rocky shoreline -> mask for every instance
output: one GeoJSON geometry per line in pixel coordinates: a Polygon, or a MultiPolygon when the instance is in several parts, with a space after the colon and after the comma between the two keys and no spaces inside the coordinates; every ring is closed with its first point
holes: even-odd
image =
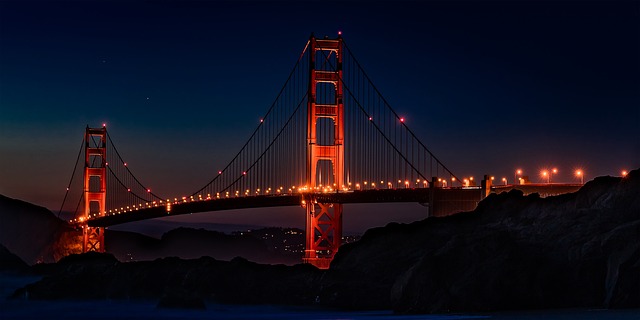
{"type": "Polygon", "coordinates": [[[626,178],[600,177],[589,182],[576,193],[544,198],[515,191],[489,196],[473,211],[442,218],[431,218],[406,225],[394,224],[370,230],[357,242],[342,246],[329,270],[323,271],[308,265],[261,265],[239,258],[227,262],[206,257],[191,259],[166,258],[143,262],[120,262],[111,255],[94,253],[68,256],[57,263],[32,266],[29,271],[45,275],[44,279],[17,290],[13,296],[39,299],[156,299],[161,307],[203,308],[203,301],[233,304],[313,305],[351,309],[391,309],[399,313],[433,313],[562,308],[640,308],[640,170],[633,170],[626,178]]]}

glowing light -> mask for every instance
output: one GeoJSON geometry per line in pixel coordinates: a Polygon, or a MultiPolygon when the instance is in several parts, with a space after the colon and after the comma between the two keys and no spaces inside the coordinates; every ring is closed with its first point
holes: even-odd
{"type": "Polygon", "coordinates": [[[127,163],[126,162],[122,163],[125,165],[123,166],[127,166],[127,163]]]}
{"type": "Polygon", "coordinates": [[[263,123],[265,121],[262,119],[260,119],[260,123],[263,123]]]}
{"type": "Polygon", "coordinates": [[[456,181],[456,178],[454,177],[451,178],[452,181],[456,181]]]}
{"type": "Polygon", "coordinates": [[[69,191],[69,188],[67,186],[66,190],[69,191]]]}
{"type": "Polygon", "coordinates": [[[404,117],[401,117],[400,120],[400,122],[404,122],[405,121],[404,117]]]}
{"type": "Polygon", "coordinates": [[[543,170],[542,172],[541,170],[541,175],[542,177],[547,179],[547,183],[550,183],[550,174],[547,170],[543,170]]]}
{"type": "Polygon", "coordinates": [[[246,171],[243,171],[243,175],[246,175],[246,171]]]}
{"type": "Polygon", "coordinates": [[[556,174],[558,172],[557,168],[553,168],[552,170],[553,174],[556,174]]]}
{"type": "Polygon", "coordinates": [[[626,170],[624,170],[621,172],[622,176],[622,177],[626,177],[628,173],[626,170]]]}
{"type": "Polygon", "coordinates": [[[581,184],[584,184],[584,174],[582,170],[580,169],[579,169],[575,171],[575,175],[581,179],[581,184]]]}
{"type": "Polygon", "coordinates": [[[496,177],[492,176],[490,178],[492,181],[496,179],[494,178],[496,177]]]}
{"type": "Polygon", "coordinates": [[[369,121],[372,121],[372,117],[369,117],[369,121]]]}
{"type": "Polygon", "coordinates": [[[218,174],[222,174],[222,171],[218,171],[218,174]]]}
{"type": "Polygon", "coordinates": [[[149,189],[147,189],[147,192],[150,193],[152,191],[149,189]]]}
{"type": "Polygon", "coordinates": [[[342,35],[342,32],[340,31],[338,31],[338,35],[342,35]]]}
{"type": "Polygon", "coordinates": [[[131,189],[129,188],[126,190],[129,192],[131,192],[131,189]]]}
{"type": "Polygon", "coordinates": [[[106,127],[106,123],[103,123],[103,127],[106,127]]]}

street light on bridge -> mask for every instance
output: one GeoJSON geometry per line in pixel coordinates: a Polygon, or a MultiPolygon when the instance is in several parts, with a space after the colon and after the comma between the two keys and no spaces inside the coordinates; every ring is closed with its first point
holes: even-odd
{"type": "Polygon", "coordinates": [[[622,173],[622,177],[626,177],[628,173],[626,170],[622,170],[621,175],[622,173]]]}
{"type": "Polygon", "coordinates": [[[549,172],[547,170],[543,170],[541,173],[542,177],[547,179],[547,183],[550,183],[550,179],[549,176],[550,176],[549,172]]]}
{"type": "Polygon", "coordinates": [[[519,181],[518,177],[522,174],[522,170],[521,169],[517,169],[514,174],[514,184],[517,184],[518,180],[519,181]]]}
{"type": "Polygon", "coordinates": [[[578,169],[575,173],[576,177],[579,177],[581,181],[581,184],[584,184],[583,180],[584,176],[584,174],[582,170],[578,169]]]}
{"type": "Polygon", "coordinates": [[[505,177],[503,177],[502,180],[505,186],[506,184],[507,186],[507,178],[505,177]]]}

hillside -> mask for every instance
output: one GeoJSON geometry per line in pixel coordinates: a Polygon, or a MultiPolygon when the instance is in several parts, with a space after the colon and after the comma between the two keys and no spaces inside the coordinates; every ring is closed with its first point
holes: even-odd
{"type": "Polygon", "coordinates": [[[138,233],[130,232],[106,230],[105,246],[108,252],[113,254],[119,261],[143,261],[166,257],[179,257],[185,259],[193,259],[206,256],[221,260],[230,260],[236,257],[242,257],[248,260],[261,263],[275,263],[292,264],[299,263],[302,257],[298,254],[285,254],[272,250],[265,241],[250,233],[228,235],[220,232],[215,231],[180,227],[164,233],[160,239],[146,236],[138,233]]]}
{"type": "Polygon", "coordinates": [[[19,200],[10,198],[0,195],[0,243],[23,260],[29,264],[33,264],[37,262],[52,262],[56,260],[54,246],[65,230],[65,223],[61,220],[55,217],[48,209],[19,200]]]}

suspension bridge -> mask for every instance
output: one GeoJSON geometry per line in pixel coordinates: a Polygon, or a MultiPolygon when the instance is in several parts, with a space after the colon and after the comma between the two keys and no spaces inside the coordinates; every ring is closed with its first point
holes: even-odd
{"type": "Polygon", "coordinates": [[[341,244],[343,205],[348,203],[415,202],[426,204],[429,216],[442,216],[461,211],[472,210],[490,190],[490,182],[483,183],[482,188],[469,188],[423,144],[372,82],[342,37],[319,39],[311,35],[283,86],[249,138],[224,168],[210,168],[211,180],[183,197],[159,195],[148,188],[134,175],[114,144],[105,126],[86,129],[70,181],[60,210],[75,212],[76,217],[69,222],[83,227],[83,251],[104,251],[104,228],[121,223],[192,213],[233,209],[284,206],[302,206],[301,214],[306,214],[306,246],[303,261],[326,269],[341,244]]]}

